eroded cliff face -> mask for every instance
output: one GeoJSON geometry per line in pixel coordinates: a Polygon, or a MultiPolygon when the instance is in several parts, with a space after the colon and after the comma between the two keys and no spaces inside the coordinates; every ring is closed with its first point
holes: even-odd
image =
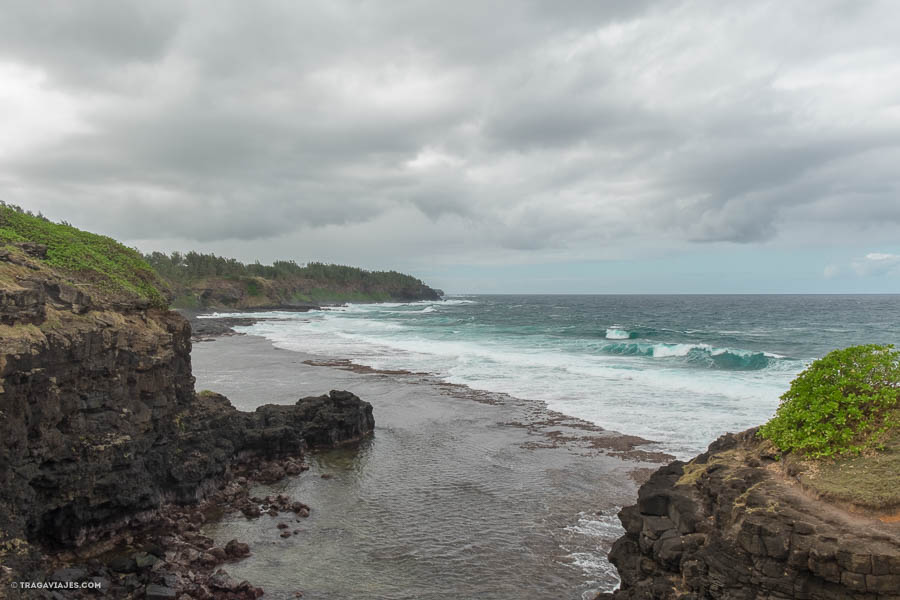
{"type": "Polygon", "coordinates": [[[708,451],[686,464],[678,461],[660,469],[641,487],[637,505],[623,509],[619,515],[627,533],[615,543],[609,557],[623,578],[620,591],[599,597],[613,599],[713,599],[900,600],[900,524],[888,515],[856,513],[814,498],[783,473],[770,450],[750,430],[738,435],[727,434],[712,444],[708,451]]]}
{"type": "Polygon", "coordinates": [[[345,392],[301,400],[293,406],[264,406],[253,413],[238,413],[225,398],[214,394],[195,395],[190,358],[190,324],[178,313],[152,308],[142,300],[97,300],[80,287],[78,281],[41,263],[42,247],[22,244],[0,253],[0,561],[7,576],[12,569],[19,575],[39,567],[45,549],[81,547],[148,518],[165,502],[189,503],[204,497],[219,484],[234,460],[300,454],[307,445],[333,445],[361,438],[374,427],[371,405],[345,392]]]}
{"type": "Polygon", "coordinates": [[[93,527],[130,512],[154,508],[162,499],[176,426],[174,416],[185,410],[194,397],[190,358],[190,326],[176,313],[146,308],[142,303],[95,304],[91,297],[38,262],[20,258],[17,262],[6,260],[0,292],[0,480],[0,531],[68,545],[82,542],[93,527]]]}

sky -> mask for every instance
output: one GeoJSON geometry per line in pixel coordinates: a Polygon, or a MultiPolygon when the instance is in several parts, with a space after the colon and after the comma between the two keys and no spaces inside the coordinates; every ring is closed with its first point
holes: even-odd
{"type": "Polygon", "coordinates": [[[451,293],[804,293],[900,292],[900,35],[900,4],[892,0],[690,1],[391,0],[216,1],[119,0],[49,3],[6,0],[0,22],[0,199],[115,238],[144,251],[200,250],[250,261],[315,260],[410,272],[451,293]]]}

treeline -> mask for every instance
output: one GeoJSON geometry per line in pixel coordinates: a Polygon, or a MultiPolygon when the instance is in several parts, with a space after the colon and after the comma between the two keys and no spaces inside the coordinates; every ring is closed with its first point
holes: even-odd
{"type": "Polygon", "coordinates": [[[144,254],[144,258],[163,278],[183,285],[207,277],[237,278],[256,277],[277,281],[304,280],[341,286],[358,286],[366,288],[395,289],[419,288],[425,285],[422,281],[412,276],[394,271],[369,271],[355,267],[314,262],[302,266],[293,261],[275,261],[270,266],[258,263],[245,264],[235,259],[192,251],[186,253],[174,252],[169,255],[159,252],[144,254]]]}
{"type": "Polygon", "coordinates": [[[415,277],[395,271],[370,271],[356,267],[312,262],[301,266],[293,261],[275,261],[272,265],[245,264],[237,260],[193,251],[143,254],[135,248],[127,248],[110,238],[79,230],[65,222],[54,223],[42,215],[0,200],[0,246],[22,242],[35,242],[47,246],[46,263],[51,266],[90,275],[98,295],[137,295],[150,300],[156,306],[172,305],[183,308],[230,307],[239,308],[316,303],[439,300],[443,293],[431,288],[415,277]]]}

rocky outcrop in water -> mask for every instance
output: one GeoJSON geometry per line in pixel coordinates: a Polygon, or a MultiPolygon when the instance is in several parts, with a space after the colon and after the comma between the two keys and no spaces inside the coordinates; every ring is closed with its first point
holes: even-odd
{"type": "Polygon", "coordinates": [[[620,600],[656,599],[802,600],[900,600],[900,523],[889,516],[855,513],[813,497],[783,473],[772,452],[759,442],[753,429],[740,434],[723,436],[690,463],[676,461],[658,470],[640,489],[637,505],[625,508],[618,514],[627,533],[615,543],[609,556],[622,578],[621,590],[598,597],[620,600]]]}
{"type": "Polygon", "coordinates": [[[291,406],[264,405],[252,413],[239,412],[221,395],[204,393],[195,396],[190,357],[191,326],[180,314],[150,307],[144,300],[99,299],[83,291],[78,279],[66,276],[40,262],[47,248],[23,244],[0,253],[0,549],[1,579],[42,576],[45,549],[84,548],[151,519],[163,503],[190,504],[214,492],[234,463],[300,455],[306,446],[333,445],[360,439],[373,429],[372,406],[346,391],[302,400],[291,406]]]}

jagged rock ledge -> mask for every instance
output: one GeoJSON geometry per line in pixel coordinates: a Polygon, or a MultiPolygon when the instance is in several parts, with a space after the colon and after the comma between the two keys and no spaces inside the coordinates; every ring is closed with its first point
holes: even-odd
{"type": "MultiPolygon", "coordinates": [[[[195,394],[190,358],[190,325],[180,314],[152,307],[145,299],[123,295],[96,296],[89,275],[81,279],[46,266],[44,245],[24,243],[6,246],[0,253],[0,566],[0,597],[10,592],[9,581],[44,580],[62,554],[84,558],[113,545],[160,516],[160,508],[190,507],[207,497],[231,501],[242,496],[234,490],[227,499],[222,489],[235,483],[234,466],[243,462],[250,479],[267,471],[274,478],[296,468],[305,447],[343,444],[359,439],[373,430],[372,406],[348,392],[332,392],[327,396],[305,398],[290,406],[266,405],[249,414],[236,411],[224,397],[210,393],[195,394]],[[294,462],[293,468],[274,459],[286,457],[294,462]]],[[[216,585],[230,583],[221,575],[216,585]]],[[[268,510],[277,510],[276,503],[268,502],[268,510]]]]}
{"type": "MultiPolygon", "coordinates": [[[[16,508],[26,523],[42,523],[40,530],[7,531],[0,550],[3,554],[2,582],[22,581],[101,582],[104,594],[125,598],[178,597],[197,599],[227,597],[238,599],[259,597],[263,591],[249,583],[236,581],[218,566],[248,556],[252,549],[236,540],[217,548],[212,540],[200,534],[200,526],[212,515],[241,510],[248,519],[287,512],[305,519],[312,509],[299,500],[280,495],[261,498],[248,494],[253,483],[271,484],[287,476],[296,476],[308,468],[302,461],[306,449],[342,446],[360,441],[374,429],[372,406],[347,391],[333,391],[326,395],[303,398],[293,405],[265,405],[250,413],[237,411],[223,395],[207,392],[198,393],[188,410],[174,417],[179,431],[166,444],[173,448],[161,470],[165,477],[148,508],[146,496],[134,496],[135,484],[124,477],[114,489],[95,490],[86,486],[71,492],[58,488],[58,498],[43,497],[32,505],[16,508]]],[[[105,465],[81,461],[75,474],[95,483],[105,465]]],[[[66,598],[92,597],[89,591],[69,591],[66,598]]],[[[276,530],[284,538],[291,532],[276,530]]]]}
{"type": "Polygon", "coordinates": [[[759,441],[753,428],[740,434],[726,434],[688,464],[676,461],[658,470],[640,489],[637,505],[624,508],[618,515],[627,533],[614,544],[609,556],[623,580],[618,591],[597,596],[608,600],[669,599],[697,600],[704,599],[759,600],[767,599],[828,600],[900,600],[900,523],[889,516],[854,512],[813,497],[783,472],[769,446],[759,441]]]}

